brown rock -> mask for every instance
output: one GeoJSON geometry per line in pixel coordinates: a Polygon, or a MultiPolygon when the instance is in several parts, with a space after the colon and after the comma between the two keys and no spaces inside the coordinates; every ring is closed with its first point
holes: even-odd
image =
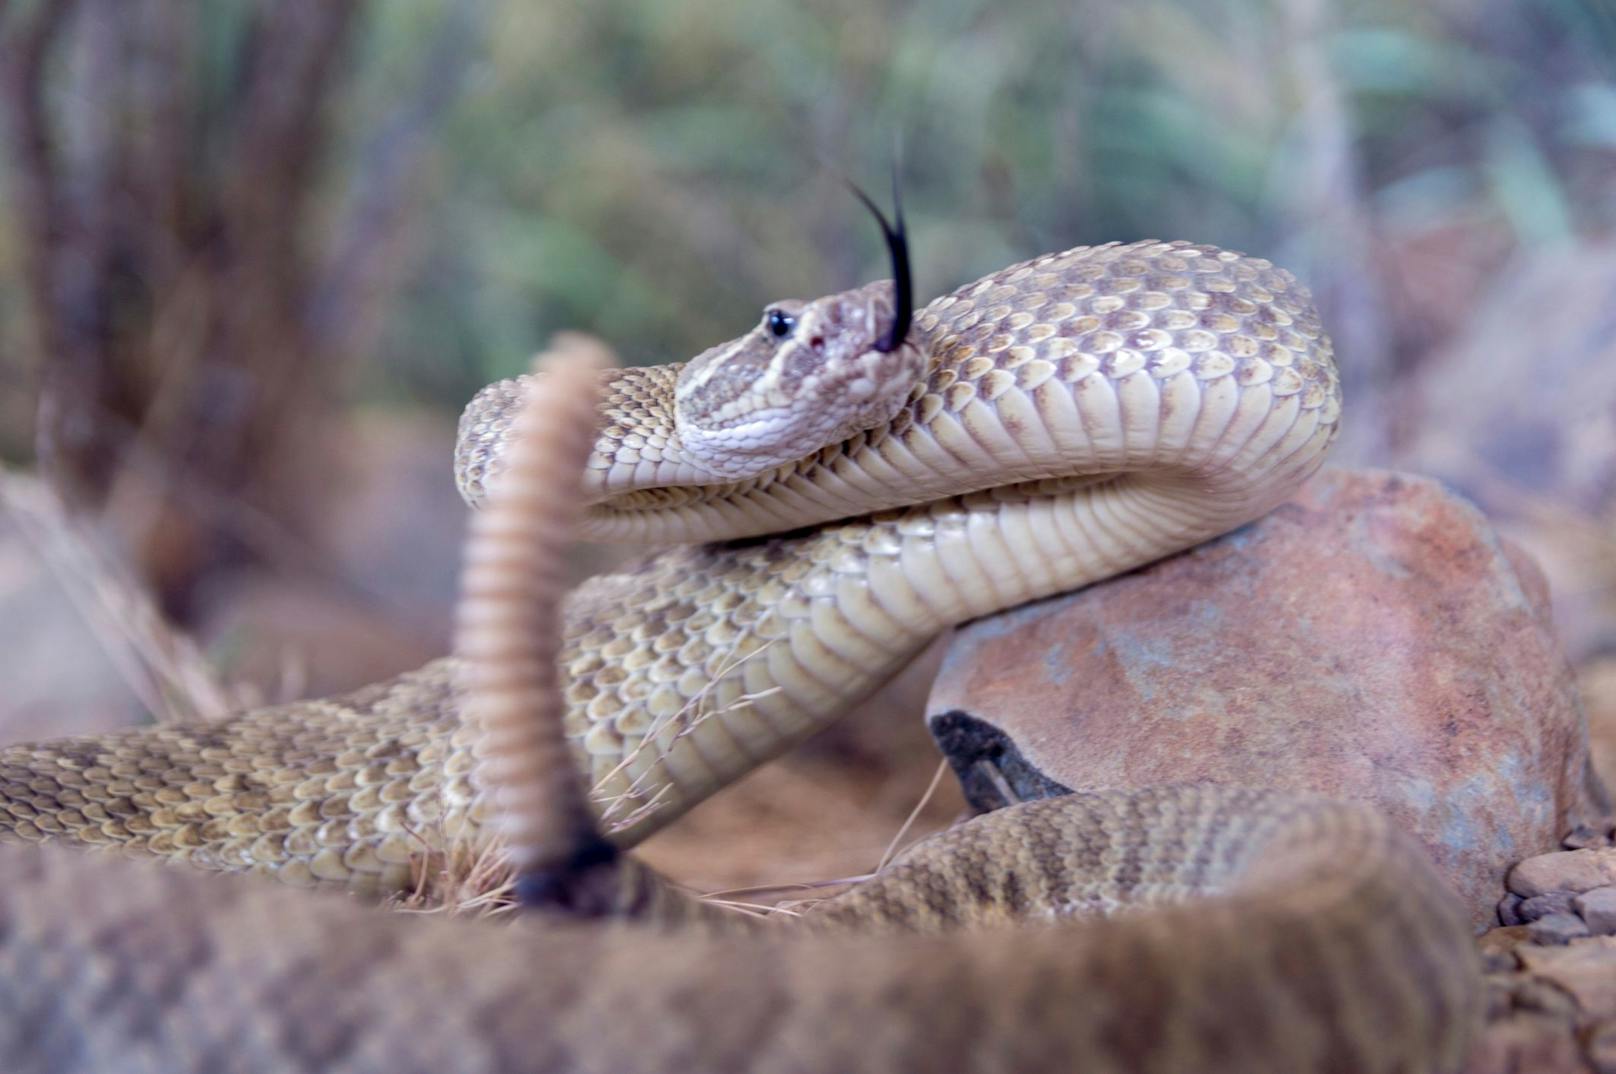
{"type": "Polygon", "coordinates": [[[1597,824],[1580,824],[1563,838],[1562,847],[1567,850],[1606,847],[1613,845],[1606,823],[1597,824]]]}
{"type": "Polygon", "coordinates": [[[1515,950],[1526,972],[1557,985],[1575,998],[1584,1018],[1616,1018],[1616,937],[1592,937],[1562,946],[1521,945],[1515,950]]]}
{"type": "Polygon", "coordinates": [[[1540,578],[1504,548],[1479,512],[1432,480],[1377,471],[1326,471],[1268,517],[1234,534],[1100,586],[977,621],[957,633],[928,706],[931,723],[975,805],[1054,792],[1197,781],[1309,790],[1375,803],[1421,839],[1479,924],[1491,922],[1507,867],[1524,856],[1557,846],[1562,833],[1589,818],[1605,797],[1588,775],[1586,732],[1569,668],[1556,646],[1540,578]]]}
{"type": "Polygon", "coordinates": [[[1582,1061],[1571,1024],[1561,1018],[1545,1014],[1531,1014],[1511,1018],[1488,1026],[1476,1042],[1462,1070],[1464,1074],[1585,1074],[1588,1068],[1582,1061]]]}
{"type": "Polygon", "coordinates": [[[1508,874],[1508,889],[1526,899],[1552,892],[1566,891],[1574,894],[1616,884],[1616,848],[1594,848],[1570,851],[1559,851],[1537,855],[1519,862],[1508,874]]]}

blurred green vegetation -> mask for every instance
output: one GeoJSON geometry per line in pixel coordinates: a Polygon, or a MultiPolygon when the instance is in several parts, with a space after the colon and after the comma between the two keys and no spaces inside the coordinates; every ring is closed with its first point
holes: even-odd
{"type": "MultiPolygon", "coordinates": [[[[358,384],[359,398],[456,408],[479,384],[516,371],[553,331],[573,327],[600,333],[633,362],[683,358],[745,329],[766,300],[825,293],[885,273],[877,232],[840,185],[844,174],[881,193],[898,139],[921,289],[932,294],[1023,257],[1080,243],[1153,236],[1195,239],[1269,255],[1313,279],[1330,318],[1332,271],[1358,277],[1380,262],[1380,248],[1457,226],[1486,232],[1489,258],[1515,247],[1608,231],[1616,220],[1616,16],[1608,4],[1554,0],[1502,3],[1281,0],[1095,2],[689,0],[586,5],[508,0],[368,4],[335,95],[337,147],[325,162],[325,211],[333,220],[355,201],[354,183],[375,180],[380,131],[413,121],[408,104],[431,79],[450,101],[410,132],[426,142],[396,223],[394,289],[358,384]]],[[[0,222],[0,375],[23,391],[34,363],[16,329],[16,244],[0,222]]],[[[232,0],[197,7],[215,86],[229,87],[235,27],[254,5],[232,0]]],[[[1344,362],[1386,363],[1427,337],[1396,319],[1380,336],[1343,341],[1344,362]]]]}
{"type": "MultiPolygon", "coordinates": [[[[172,620],[194,627],[259,578],[315,607],[346,576],[356,605],[420,604],[417,622],[442,625],[448,591],[418,602],[417,579],[448,571],[460,518],[447,477],[448,433],[463,403],[486,382],[518,372],[555,331],[578,328],[604,337],[629,363],[680,360],[746,331],[767,301],[831,293],[888,273],[879,232],[844,186],[852,178],[882,200],[897,156],[922,299],[1044,251],[1113,240],[1191,239],[1267,256],[1308,281],[1335,342],[1352,413],[1334,461],[1407,465],[1419,391],[1403,391],[1494,305],[1563,303],[1570,287],[1493,297],[1538,251],[1607,239],[1616,224],[1616,0],[682,0],[579,4],[510,0],[0,0],[0,459],[29,466],[105,527],[172,620]],[[55,32],[24,66],[41,25],[55,32]]],[[[1522,332],[1483,358],[1497,367],[1540,360],[1548,333],[1522,332]]],[[[1556,310],[1521,309],[1508,323],[1530,326],[1556,310]]],[[[358,637],[397,625],[381,614],[358,637]]]]}

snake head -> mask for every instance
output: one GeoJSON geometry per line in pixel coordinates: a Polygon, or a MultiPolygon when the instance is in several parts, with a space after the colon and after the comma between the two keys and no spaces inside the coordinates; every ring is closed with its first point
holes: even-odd
{"type": "Polygon", "coordinates": [[[812,301],[787,300],[768,305],[758,325],[742,338],[704,352],[681,369],[675,389],[675,418],[682,445],[692,458],[721,478],[741,479],[798,459],[893,419],[924,372],[925,362],[921,349],[905,339],[882,351],[897,321],[892,281],[882,281],[812,301]]]}
{"type": "Polygon", "coordinates": [[[743,337],[701,353],[681,370],[675,387],[675,420],[682,444],[689,456],[720,478],[735,480],[756,475],[893,420],[924,373],[927,360],[922,349],[911,340],[912,288],[906,238],[901,215],[893,228],[868,198],[854,189],[879,220],[892,258],[894,278],[811,301],[789,300],[768,305],[758,325],[743,337]]]}

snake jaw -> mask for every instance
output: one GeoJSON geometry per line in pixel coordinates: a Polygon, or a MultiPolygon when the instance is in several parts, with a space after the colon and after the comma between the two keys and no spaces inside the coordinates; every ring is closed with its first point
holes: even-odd
{"type": "Polygon", "coordinates": [[[893,420],[925,372],[926,356],[908,341],[914,318],[913,284],[906,229],[895,170],[893,179],[894,221],[890,221],[857,185],[850,188],[879,223],[890,255],[894,278],[810,302],[781,302],[766,308],[760,325],[744,337],[701,354],[681,371],[675,390],[675,418],[682,445],[692,458],[720,479],[740,480],[760,475],[893,420]]]}

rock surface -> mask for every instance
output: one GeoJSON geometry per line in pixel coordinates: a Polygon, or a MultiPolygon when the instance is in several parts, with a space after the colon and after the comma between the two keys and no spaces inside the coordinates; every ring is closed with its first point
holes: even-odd
{"type": "Polygon", "coordinates": [[[1477,510],[1433,480],[1384,472],[1326,470],[1270,516],[1229,536],[1103,585],[979,621],[957,632],[928,705],[929,721],[976,807],[1072,789],[1124,788],[1196,780],[1313,791],[1373,802],[1421,839],[1480,925],[1492,923],[1508,868],[1525,857],[1559,846],[1560,836],[1602,808],[1605,796],[1587,768],[1587,736],[1572,675],[1556,643],[1543,579],[1526,557],[1500,541],[1477,510]]]}

